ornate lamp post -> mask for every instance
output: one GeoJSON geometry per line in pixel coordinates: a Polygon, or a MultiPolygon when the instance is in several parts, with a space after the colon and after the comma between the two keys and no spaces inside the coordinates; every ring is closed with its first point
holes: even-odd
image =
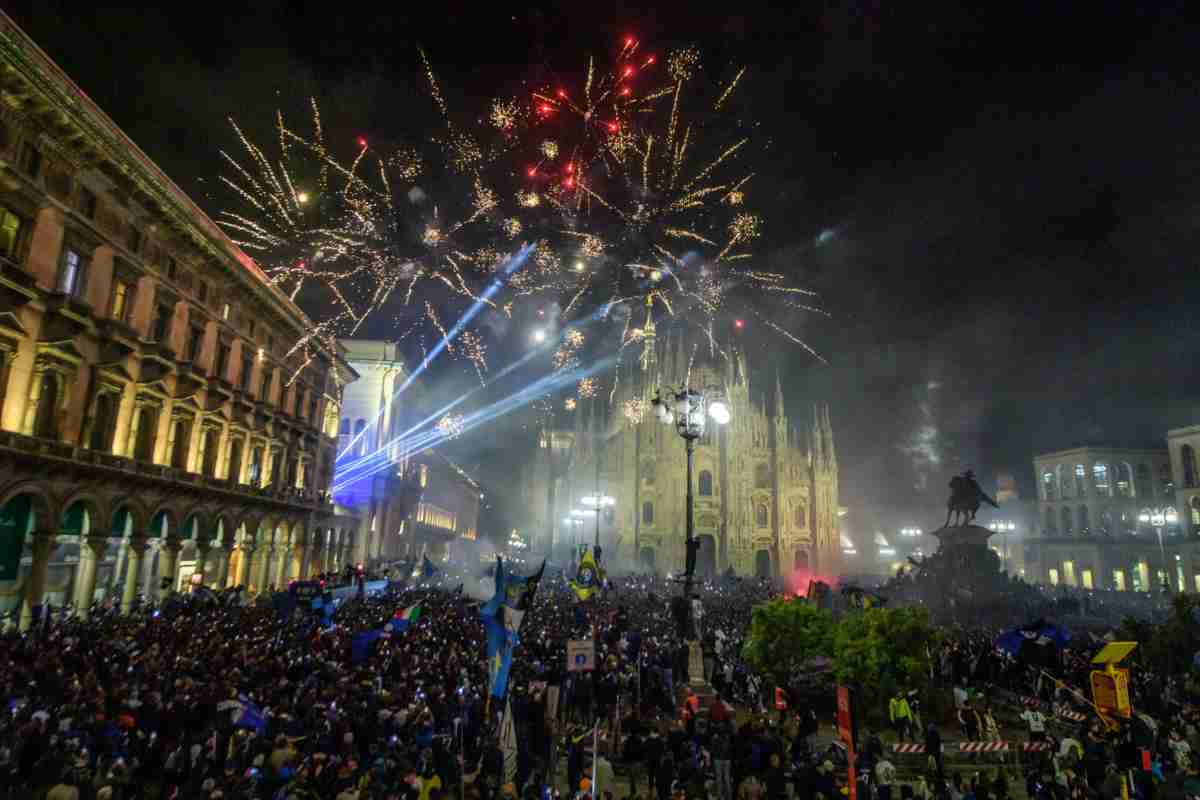
{"type": "MultiPolygon", "coordinates": [[[[1163,578],[1162,587],[1164,595],[1170,592],[1170,584],[1168,568],[1163,540],[1163,530],[1166,525],[1175,525],[1178,521],[1178,515],[1174,507],[1156,507],[1152,509],[1144,509],[1139,515],[1139,521],[1152,527],[1156,530],[1160,552],[1163,578]]],[[[1181,592],[1184,587],[1180,587],[1181,592]]]]}
{"type": "Polygon", "coordinates": [[[687,634],[693,640],[695,633],[691,617],[691,604],[698,543],[694,537],[694,516],[693,468],[695,441],[704,435],[707,417],[711,416],[714,422],[720,425],[726,424],[731,416],[728,406],[721,400],[714,400],[706,409],[706,399],[702,393],[688,388],[682,388],[664,401],[661,395],[656,395],[652,402],[657,419],[664,424],[675,423],[677,433],[685,440],[687,455],[686,526],[684,587],[685,607],[687,611],[687,634]]]}

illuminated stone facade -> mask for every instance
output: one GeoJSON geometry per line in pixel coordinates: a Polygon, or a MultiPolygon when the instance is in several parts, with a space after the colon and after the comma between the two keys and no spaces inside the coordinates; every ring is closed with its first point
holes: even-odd
{"type": "Polygon", "coordinates": [[[313,324],[9,18],[0,19],[0,609],[22,604],[21,625],[30,624],[44,600],[85,610],[92,599],[118,593],[127,608],[139,591],[153,594],[186,581],[264,587],[337,564],[346,557],[356,521],[340,515],[324,494],[332,474],[342,387],[356,376],[340,354],[319,346],[288,355],[313,324]]]}
{"type": "MultiPolygon", "coordinates": [[[[469,551],[477,540],[481,487],[466,472],[434,451],[408,452],[402,443],[404,434],[427,418],[431,411],[427,389],[419,379],[412,379],[394,342],[347,338],[340,343],[358,379],[346,388],[339,425],[338,476],[333,485],[337,504],[355,509],[363,523],[355,558],[369,564],[428,555],[433,559],[443,559],[469,551]]],[[[426,423],[420,430],[436,429],[434,423],[426,423]]]]}
{"type": "MultiPolygon", "coordinates": [[[[733,415],[729,425],[719,426],[709,419],[705,436],[696,442],[694,464],[695,534],[700,540],[698,572],[709,574],[732,567],[741,575],[778,575],[796,572],[835,576],[841,569],[838,524],[838,466],[828,411],[815,411],[804,437],[784,413],[784,395],[777,377],[770,403],[764,393],[753,399],[744,354],[738,351],[720,362],[704,360],[705,347],[697,348],[687,384],[711,397],[724,396],[733,415]]],[[[660,572],[679,571],[684,563],[686,471],[685,443],[673,428],[656,421],[648,403],[659,386],[678,387],[688,375],[693,350],[681,341],[659,341],[651,320],[638,333],[643,339],[641,360],[621,367],[615,395],[578,403],[575,429],[545,432],[537,458],[526,470],[522,489],[534,551],[561,553],[564,543],[591,544],[596,537],[594,516],[587,516],[583,498],[600,494],[616,501],[601,516],[600,541],[609,553],[614,547],[620,563],[660,572]],[[553,467],[554,484],[547,480],[553,467]]]]}

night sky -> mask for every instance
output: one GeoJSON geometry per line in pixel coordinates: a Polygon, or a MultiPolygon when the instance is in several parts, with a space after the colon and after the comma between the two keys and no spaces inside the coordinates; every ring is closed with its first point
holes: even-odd
{"type": "Polygon", "coordinates": [[[797,416],[813,401],[830,402],[841,455],[843,504],[892,509],[918,521],[938,517],[950,473],[972,465],[986,483],[1009,470],[1031,494],[1033,454],[1086,443],[1161,444],[1167,428],[1200,422],[1195,279],[1200,215],[1200,77],[1196,73],[1200,29],[1187,25],[1182,4],[994,2],[986,12],[951,3],[824,2],[792,10],[705,12],[698,3],[662,4],[652,16],[621,3],[518,6],[450,2],[411,4],[324,3],[176,4],[169,10],[78,8],[76,3],[45,0],[34,7],[5,4],[37,42],[211,215],[227,205],[213,179],[220,169],[218,148],[234,148],[230,114],[253,133],[267,132],[274,109],[300,110],[311,93],[345,136],[400,131],[416,137],[436,123],[417,66],[416,45],[427,48],[452,101],[479,102],[512,87],[536,65],[569,69],[630,33],[659,49],[694,42],[709,63],[747,63],[746,100],[768,144],[769,165],[752,196],[767,225],[761,252],[770,268],[793,271],[821,294],[832,319],[790,319],[831,363],[826,367],[751,326],[743,335],[752,347],[769,340],[783,378],[797,416]]]}

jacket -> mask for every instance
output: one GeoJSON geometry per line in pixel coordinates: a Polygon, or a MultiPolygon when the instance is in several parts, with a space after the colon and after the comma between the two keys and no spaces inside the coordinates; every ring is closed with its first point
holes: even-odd
{"type": "Polygon", "coordinates": [[[892,722],[903,719],[912,720],[912,715],[911,710],[906,698],[899,696],[895,696],[889,702],[889,717],[892,722]]]}

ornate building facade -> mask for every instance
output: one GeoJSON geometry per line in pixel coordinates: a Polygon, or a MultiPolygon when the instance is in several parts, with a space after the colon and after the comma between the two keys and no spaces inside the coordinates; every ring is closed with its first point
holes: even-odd
{"type": "Polygon", "coordinates": [[[354,509],[363,522],[356,558],[368,564],[424,556],[439,560],[466,553],[477,540],[481,486],[461,468],[435,451],[423,448],[413,453],[405,444],[405,434],[417,429],[426,434],[432,425],[421,425],[431,411],[428,394],[420,380],[411,377],[395,342],[347,338],[340,343],[358,379],[346,388],[339,422],[338,471],[333,490],[338,504],[354,509]]]}
{"type": "Polygon", "coordinates": [[[643,339],[641,359],[619,368],[613,397],[579,402],[574,430],[545,430],[540,439],[539,456],[527,467],[521,485],[534,552],[562,554],[564,544],[602,542],[606,561],[634,569],[678,572],[684,564],[686,469],[685,443],[673,428],[656,421],[649,403],[660,388],[687,385],[728,402],[732,417],[728,425],[708,423],[705,435],[696,443],[693,474],[695,536],[699,537],[698,572],[711,575],[731,567],[741,575],[780,575],[794,571],[832,576],[841,572],[838,521],[838,465],[828,410],[815,410],[803,433],[784,412],[784,394],[777,375],[770,403],[765,392],[753,397],[744,354],[736,350],[726,361],[706,361],[681,339],[659,341],[651,317],[638,333],[643,339]]]}
{"type": "Polygon", "coordinates": [[[332,476],[342,387],[356,377],[341,354],[321,347],[290,354],[313,324],[264,274],[9,18],[0,13],[0,610],[17,609],[21,625],[28,626],[46,602],[86,612],[94,598],[119,595],[126,609],[140,591],[152,595],[186,582],[263,587],[334,565],[347,556],[356,521],[339,513],[324,493],[332,476]]]}

